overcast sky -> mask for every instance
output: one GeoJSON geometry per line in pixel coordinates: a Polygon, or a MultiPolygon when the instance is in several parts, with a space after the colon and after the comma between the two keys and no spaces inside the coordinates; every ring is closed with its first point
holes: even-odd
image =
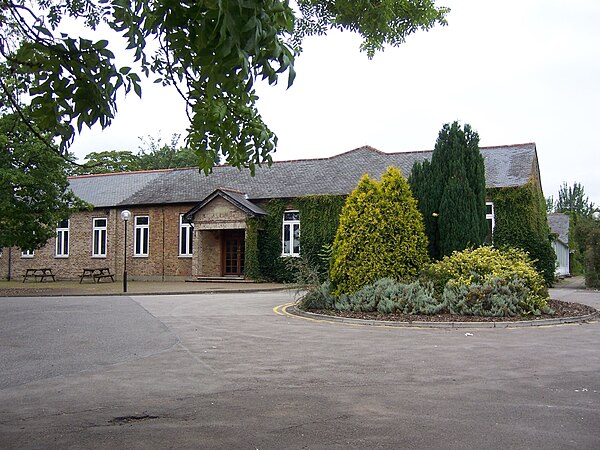
{"type": "MultiPolygon", "coordinates": [[[[600,112],[600,0],[505,0],[501,2],[486,0],[439,0],[436,4],[451,7],[448,26],[414,34],[400,48],[388,48],[371,60],[357,50],[361,40],[349,33],[336,33],[308,40],[296,64],[298,75],[292,88],[285,90],[285,78],[278,87],[259,86],[259,109],[266,122],[279,137],[279,148],[273,156],[277,160],[332,156],[367,144],[385,152],[432,150],[442,124],[456,120],[470,124],[480,135],[481,147],[536,142],[544,194],[556,196],[562,182],[581,182],[590,200],[600,204],[599,135],[600,112]]],[[[160,136],[167,143],[172,133],[185,133],[187,122],[182,103],[174,90],[146,83],[142,101],[131,95],[120,104],[117,118],[109,130],[84,130],[71,149],[81,160],[88,152],[110,150],[138,150],[140,136],[160,136]]]]}

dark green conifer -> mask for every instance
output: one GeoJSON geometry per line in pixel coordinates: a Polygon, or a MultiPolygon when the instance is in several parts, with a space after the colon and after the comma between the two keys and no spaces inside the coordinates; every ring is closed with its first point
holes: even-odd
{"type": "Polygon", "coordinates": [[[464,179],[462,181],[457,177],[452,177],[447,184],[439,206],[439,215],[438,219],[440,240],[439,241],[439,251],[441,256],[449,255],[455,250],[462,250],[471,246],[475,247],[481,245],[478,235],[479,229],[477,217],[478,212],[476,197],[464,179]]]}
{"type": "Polygon", "coordinates": [[[445,124],[439,134],[430,162],[415,163],[409,181],[420,210],[424,218],[425,228],[430,244],[430,255],[435,259],[470,246],[478,246],[484,243],[487,231],[485,211],[485,171],[483,159],[479,150],[479,136],[467,123],[462,129],[457,121],[452,124],[445,124]]]}

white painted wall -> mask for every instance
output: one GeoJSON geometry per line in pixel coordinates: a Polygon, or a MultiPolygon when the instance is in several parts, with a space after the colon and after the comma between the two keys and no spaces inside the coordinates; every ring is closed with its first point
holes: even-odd
{"type": "Polygon", "coordinates": [[[558,240],[552,241],[552,245],[557,256],[557,261],[558,265],[556,270],[557,276],[566,276],[570,275],[569,268],[569,250],[567,246],[562,242],[558,240]]]}

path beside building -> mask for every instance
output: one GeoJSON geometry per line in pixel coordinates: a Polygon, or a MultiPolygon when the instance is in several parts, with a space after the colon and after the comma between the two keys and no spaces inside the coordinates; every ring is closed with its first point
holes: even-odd
{"type": "Polygon", "coordinates": [[[89,282],[80,283],[76,281],[38,282],[0,281],[0,297],[23,296],[53,296],[122,295],[159,294],[165,295],[174,294],[224,292],[249,292],[294,289],[292,285],[274,283],[228,282],[187,282],[179,281],[163,282],[129,281],[128,286],[128,292],[124,294],[122,282],[101,282],[97,283],[89,282]]]}

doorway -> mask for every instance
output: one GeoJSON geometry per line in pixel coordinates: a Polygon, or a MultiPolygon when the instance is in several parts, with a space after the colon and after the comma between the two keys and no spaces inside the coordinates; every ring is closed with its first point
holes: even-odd
{"type": "Polygon", "coordinates": [[[245,235],[244,230],[227,230],[223,232],[222,247],[222,272],[223,276],[242,276],[244,272],[245,244],[245,235]]]}

